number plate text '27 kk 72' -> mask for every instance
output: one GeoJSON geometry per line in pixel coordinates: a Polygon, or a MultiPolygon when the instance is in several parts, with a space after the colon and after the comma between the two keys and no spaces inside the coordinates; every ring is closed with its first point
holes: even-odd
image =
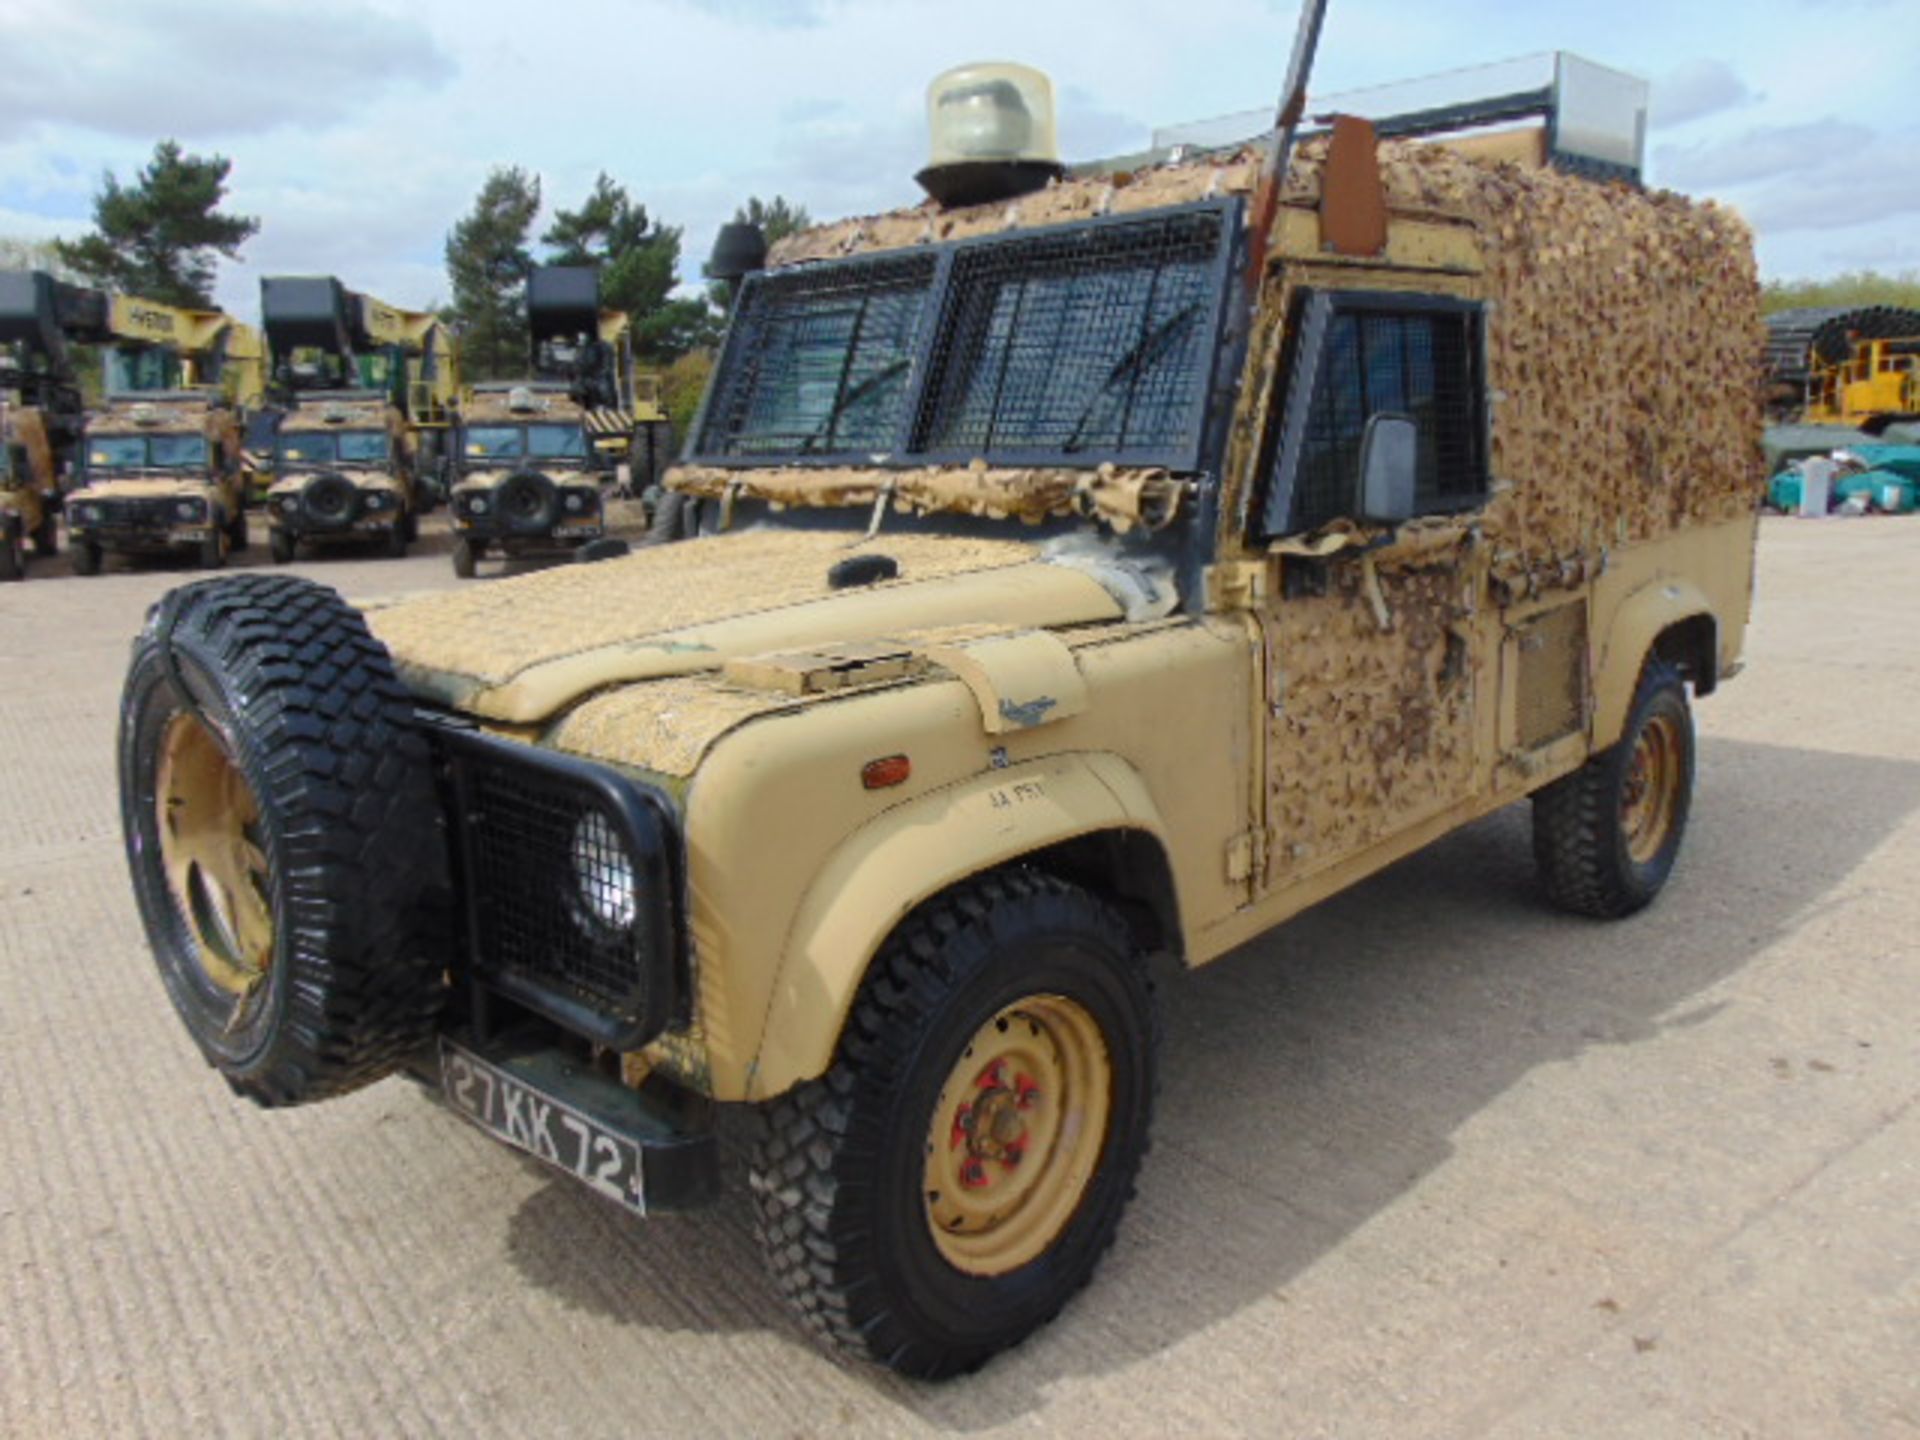
{"type": "Polygon", "coordinates": [[[442,1091],[451,1106],[499,1139],[569,1174],[635,1213],[646,1214],[643,1165],[640,1149],[633,1141],[445,1040],[441,1044],[442,1091]]]}

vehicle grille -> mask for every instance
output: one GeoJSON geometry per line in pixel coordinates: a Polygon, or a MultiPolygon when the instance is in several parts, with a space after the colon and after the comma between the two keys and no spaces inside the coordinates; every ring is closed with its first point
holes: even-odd
{"type": "Polygon", "coordinates": [[[670,815],[665,800],[609,771],[568,757],[467,732],[447,737],[462,887],[466,890],[470,960],[484,983],[612,1049],[635,1049],[665,1028],[677,1005],[678,873],[668,846],[670,815]]]}
{"type": "Polygon", "coordinates": [[[116,527],[165,528],[171,524],[173,500],[165,498],[128,498],[85,502],[99,506],[102,525],[116,527]]]}

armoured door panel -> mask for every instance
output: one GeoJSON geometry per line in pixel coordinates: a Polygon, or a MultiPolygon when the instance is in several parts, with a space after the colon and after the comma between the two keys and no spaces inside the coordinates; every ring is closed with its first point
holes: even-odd
{"type": "Polygon", "coordinates": [[[1480,777],[1479,719],[1486,644],[1477,593],[1483,567],[1455,551],[1422,564],[1399,567],[1340,556],[1325,562],[1283,560],[1281,564],[1318,570],[1314,583],[1278,586],[1263,615],[1271,690],[1268,704],[1266,796],[1269,842],[1265,882],[1276,887],[1353,856],[1470,797],[1480,777]]]}

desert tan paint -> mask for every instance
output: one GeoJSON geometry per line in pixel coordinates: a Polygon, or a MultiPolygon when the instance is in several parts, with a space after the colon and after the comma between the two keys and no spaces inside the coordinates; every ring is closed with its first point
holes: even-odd
{"type": "MultiPolygon", "coordinates": [[[[1731,213],[1417,146],[1387,145],[1381,157],[1391,216],[1387,253],[1363,261],[1327,256],[1317,242],[1318,151],[1295,164],[1235,418],[1210,615],[1134,626],[1090,577],[1039,561],[1030,546],[883,534],[873,547],[902,560],[903,579],[867,593],[827,596],[822,576],[847,538],[745,533],[396,607],[371,617],[416,688],[498,719],[547,723],[546,742],[658,775],[687,777],[683,795],[697,1010],[695,1027],[650,1046],[647,1059],[724,1100],[766,1098],[826,1068],[869,959],[911,907],[966,876],[1085,834],[1131,832],[1161,847],[1174,883],[1177,941],[1188,963],[1203,963],[1463,823],[1523,796],[1616,739],[1649,645],[1678,620],[1712,616],[1721,673],[1737,664],[1746,621],[1755,528],[1758,328],[1750,245],[1731,213]],[[1389,548],[1361,553],[1377,536],[1350,525],[1272,545],[1245,540],[1239,519],[1280,394],[1286,319],[1302,286],[1436,293],[1488,300],[1494,496],[1473,515],[1411,524],[1389,548]],[[1573,731],[1527,750],[1518,745],[1520,626],[1577,603],[1589,625],[1570,662],[1582,690],[1573,731]],[[883,640],[915,661],[871,685],[795,694],[793,650],[883,640]],[[1055,699],[1048,723],[993,729],[1002,700],[1055,699]],[[882,792],[860,786],[866,761],[909,754],[910,781],[882,792]],[[1286,599],[1288,567],[1319,567],[1323,593],[1286,599]]],[[[1238,158],[1056,186],[1013,205],[872,217],[810,231],[776,248],[781,265],[1245,192],[1252,167],[1238,158]]],[[[989,475],[978,468],[922,476],[917,500],[896,472],[683,472],[674,482],[707,495],[738,485],[780,502],[974,509],[977,514],[1103,513],[1046,472],[989,475]],[[1006,477],[1008,502],[981,499],[1006,477]]]]}

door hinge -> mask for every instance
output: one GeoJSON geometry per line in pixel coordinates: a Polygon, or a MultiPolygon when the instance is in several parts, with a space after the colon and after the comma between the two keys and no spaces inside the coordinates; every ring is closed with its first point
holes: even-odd
{"type": "Polygon", "coordinates": [[[1264,873],[1268,848],[1268,840],[1265,830],[1252,830],[1233,837],[1227,846],[1227,879],[1234,883],[1246,882],[1264,873]]]}

